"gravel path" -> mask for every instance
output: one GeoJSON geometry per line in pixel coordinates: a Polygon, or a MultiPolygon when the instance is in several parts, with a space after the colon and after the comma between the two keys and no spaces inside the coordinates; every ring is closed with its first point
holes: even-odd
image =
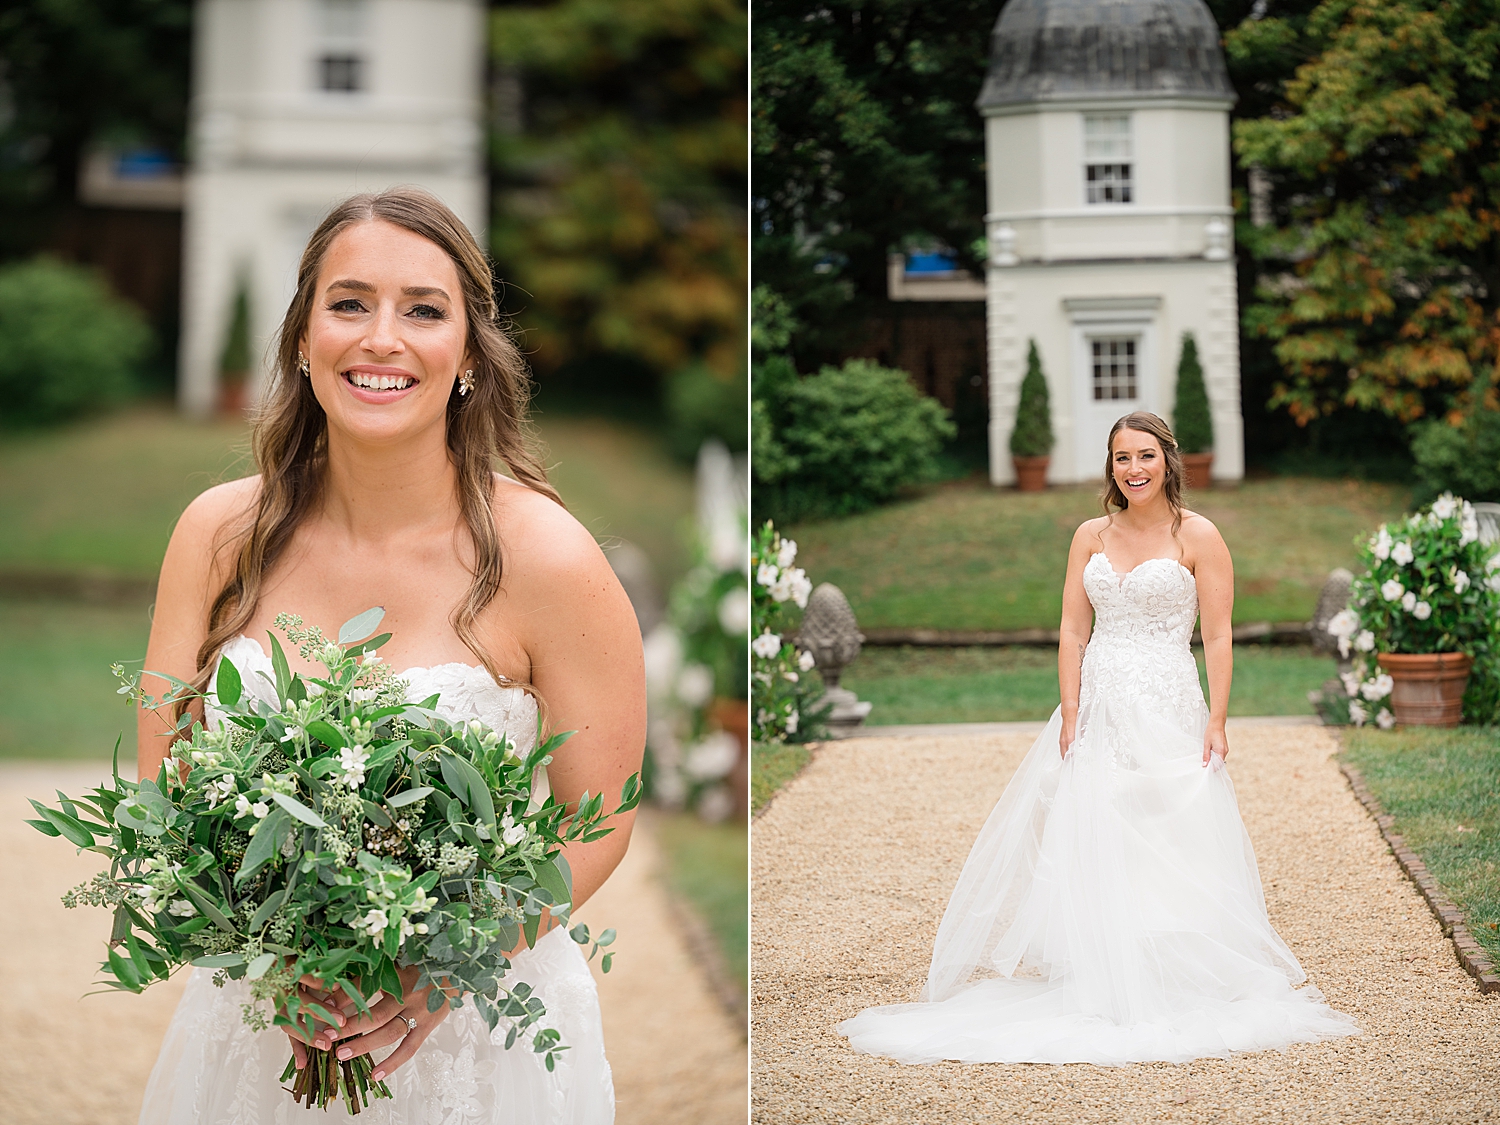
{"type": "MultiPolygon", "coordinates": [[[[85,790],[108,772],[96,766],[0,763],[0,985],[0,1121],[7,1125],[133,1125],[151,1066],[185,977],[154,986],[141,996],[118,993],[88,996],[110,923],[103,910],[65,911],[58,896],[102,868],[102,858],[43,836],[21,821],[32,813],[25,797],[85,790]]],[[[746,1119],[746,1047],[742,1025],[726,1016],[680,939],[665,892],[655,874],[659,858],[648,814],[640,822],[624,863],[578,915],[593,927],[617,927],[615,968],[599,979],[607,1051],[614,1071],[618,1125],[737,1125],[746,1119]]]]}
{"type": "Polygon", "coordinates": [[[991,1064],[911,1066],[853,1053],[832,1027],[867,1006],[918,998],[937,925],[972,840],[1033,739],[1029,734],[892,738],[828,744],[755,823],[752,856],[752,1120],[761,1125],[802,1123],[1049,1122],[1500,1122],[1500,996],[1483,997],[1457,964],[1453,950],[1331,760],[1336,739],[1322,728],[1230,723],[1231,771],[1260,866],[1271,919],[1332,1005],[1354,1017],[1366,1033],[1358,1038],[1183,1065],[1143,1064],[1128,1068],[991,1064]]]}

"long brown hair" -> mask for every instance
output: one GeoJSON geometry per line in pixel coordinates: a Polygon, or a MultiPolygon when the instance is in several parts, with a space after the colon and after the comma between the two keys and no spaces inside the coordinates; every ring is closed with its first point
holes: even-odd
{"type": "Polygon", "coordinates": [[[401,187],[352,197],[335,207],[312,234],[300,261],[296,290],[276,337],[274,367],[267,391],[255,415],[251,444],[261,481],[256,499],[223,546],[236,549],[234,572],[211,603],[206,639],[197,653],[196,689],[206,690],[218,651],[245,628],[257,609],[263,580],[319,501],[327,462],[327,418],[308,381],[299,375],[298,342],[306,329],[315,300],[317,280],[329,248],[340,233],[359,222],[385,221],[428,239],[448,253],[458,273],[467,323],[467,348],[474,372],[472,392],[460,396],[456,385],[447,405],[446,443],[456,474],[460,511],[474,547],[473,579],[451,619],[456,634],[498,681],[504,678],[474,632],[476,619],[499,591],[504,563],[491,508],[496,461],[502,462],[515,480],[561,504],[561,499],[547,480],[527,416],[530,389],[526,365],[500,317],[491,265],[468,229],[446,205],[421,188],[401,187]]]}
{"type": "Polygon", "coordinates": [[[1163,494],[1173,514],[1172,534],[1175,538],[1181,526],[1183,509],[1182,496],[1183,462],[1174,436],[1168,424],[1155,414],[1143,410],[1124,415],[1116,421],[1109,432],[1106,445],[1105,480],[1101,501],[1106,516],[1110,517],[1129,506],[1128,498],[1120,489],[1113,475],[1113,440],[1120,431],[1127,429],[1149,434],[1158,442],[1166,462],[1167,469],[1163,485],[1163,494]]]}

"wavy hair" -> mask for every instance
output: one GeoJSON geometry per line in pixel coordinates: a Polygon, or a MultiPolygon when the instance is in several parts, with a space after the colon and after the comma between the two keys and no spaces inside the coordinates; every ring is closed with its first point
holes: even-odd
{"type": "Polygon", "coordinates": [[[234,571],[210,604],[207,637],[198,652],[194,688],[207,690],[216,656],[224,644],[244,630],[257,609],[264,578],[285,551],[299,525],[313,512],[321,496],[327,462],[327,418],[307,379],[298,376],[298,341],[307,328],[324,259],[338,234],[359,223],[383,220],[425,238],[445,251],[457,270],[467,322],[467,351],[473,362],[473,390],[463,397],[454,390],[447,404],[446,444],[457,475],[456,490],[462,518],[474,547],[473,578],[451,619],[455,632],[497,681],[505,679],[478,639],[474,622],[499,591],[503,572],[503,555],[492,512],[493,470],[501,462],[516,481],[562,504],[546,477],[527,416],[530,388],[526,365],[500,316],[491,264],[468,229],[445,204],[421,188],[399,187],[383,192],[357,195],[336,206],[312,234],[300,262],[295,293],[277,334],[271,381],[254,419],[251,447],[261,479],[258,495],[220,549],[234,549],[234,571]]]}
{"type": "Polygon", "coordinates": [[[1175,437],[1167,423],[1155,414],[1138,410],[1121,417],[1113,425],[1107,438],[1104,476],[1105,484],[1100,498],[1105,514],[1112,520],[1113,515],[1129,506],[1128,498],[1118,486],[1113,473],[1113,440],[1120,431],[1126,429],[1146,433],[1156,439],[1166,460],[1167,468],[1163,486],[1163,494],[1173,514],[1172,534],[1175,538],[1181,526],[1183,509],[1182,498],[1183,463],[1175,437]]]}

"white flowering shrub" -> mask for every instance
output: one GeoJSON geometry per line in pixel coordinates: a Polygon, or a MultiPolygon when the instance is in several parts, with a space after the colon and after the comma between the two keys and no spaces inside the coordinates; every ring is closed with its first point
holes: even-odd
{"type": "Polygon", "coordinates": [[[794,626],[792,607],[805,609],[812,586],[803,569],[795,566],[797,543],[781,537],[770,520],[758,531],[752,544],[751,728],[755,739],[762,742],[807,742],[824,736],[827,705],[820,703],[824,689],[811,653],[799,650],[788,638],[794,626]]]}
{"type": "MultiPolygon", "coordinates": [[[[1463,652],[1476,659],[1465,715],[1490,720],[1500,699],[1500,680],[1496,676],[1496,630],[1500,623],[1500,549],[1480,543],[1478,521],[1471,503],[1446,492],[1429,506],[1396,523],[1384,524],[1359,548],[1367,569],[1353,583],[1350,608],[1333,617],[1326,628],[1337,638],[1341,655],[1359,654],[1362,668],[1365,654],[1463,652]]],[[[1349,691],[1351,720],[1371,702],[1362,687],[1349,691]]]]}

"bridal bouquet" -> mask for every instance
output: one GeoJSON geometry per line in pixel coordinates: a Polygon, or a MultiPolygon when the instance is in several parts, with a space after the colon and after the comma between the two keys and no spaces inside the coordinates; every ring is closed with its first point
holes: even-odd
{"type": "MultiPolygon", "coordinates": [[[[335,1022],[330,1008],[299,999],[298,982],[304,975],[341,990],[366,1014],[377,992],[403,997],[397,966],[418,968],[430,1011],[471,998],[492,1031],[506,1018],[508,1049],[525,1037],[551,1070],[563,1045],[556,1030],[539,1028],[546,1008],[524,983],[507,987],[508,950],[537,942],[544,910],[567,925],[573,891],[562,845],[595,840],[613,830],[601,822],[634,807],[641,796],[638,775],[627,780],[615,813],[605,814],[601,795],[584,795],[575,811],[533,789],[533,778],[568,735],[556,735],[522,756],[509,738],[476,722],[449,724],[434,712],[438,695],[410,705],[403,684],[374,653],[391,635],[371,636],[385,612],[377,607],[344,624],[335,643],[293,615],[274,622],[305,659],[323,663],[323,679],[292,673],[274,633],[271,637],[277,706],[253,699],[232,662],[220,659],[214,702],[228,717],[214,730],[180,719],[181,737],[155,779],[124,780],[118,774],[118,743],[112,784],[50,806],[34,800],[35,828],[111,858],[110,870],[65,895],[64,904],[110,906],[115,912],[103,984],[136,993],[185,964],[216,969],[216,979],[250,982],[242,1017],[257,1031],[273,1025],[296,1027],[309,1042],[318,1026],[335,1022]]],[[[282,1078],[309,1108],[341,1098],[352,1114],[390,1089],[372,1079],[368,1054],[345,1062],[312,1047],[300,1072],[290,1060],[282,1078]]],[[[161,698],[152,698],[116,664],[122,692],[155,710],[198,695],[180,680],[161,698]]],[[[611,929],[594,938],[581,923],[569,935],[595,955],[615,937],[611,929]]]]}

